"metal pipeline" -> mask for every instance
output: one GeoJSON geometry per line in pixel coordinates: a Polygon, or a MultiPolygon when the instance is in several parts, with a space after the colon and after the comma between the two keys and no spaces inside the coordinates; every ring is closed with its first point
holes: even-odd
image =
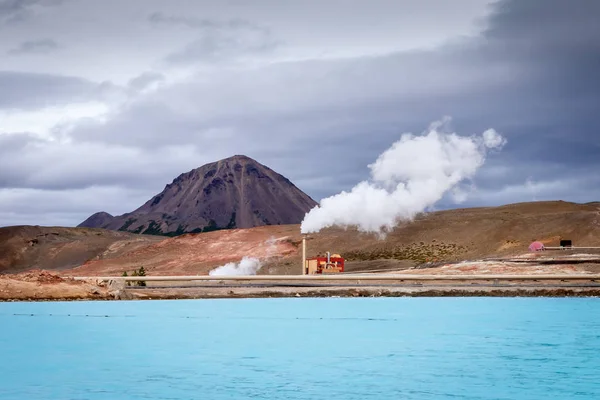
{"type": "Polygon", "coordinates": [[[237,276],[210,276],[206,275],[186,276],[160,276],[126,277],[119,276],[107,277],[72,277],[76,280],[127,281],[138,281],[142,279],[145,281],[242,281],[246,280],[271,281],[305,281],[322,280],[345,281],[349,280],[364,281],[401,281],[405,280],[410,281],[429,281],[433,280],[448,281],[469,281],[492,280],[506,281],[517,280],[525,281],[532,280],[537,280],[541,281],[548,280],[600,280],[600,274],[539,274],[517,275],[501,274],[457,275],[433,274],[356,274],[313,275],[304,276],[292,275],[259,275],[237,276]]]}

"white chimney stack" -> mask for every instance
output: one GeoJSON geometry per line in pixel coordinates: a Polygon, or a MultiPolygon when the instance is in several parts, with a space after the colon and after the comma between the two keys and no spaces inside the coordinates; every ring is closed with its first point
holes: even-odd
{"type": "Polygon", "coordinates": [[[302,241],[302,275],[306,275],[306,238],[303,234],[302,241]]]}

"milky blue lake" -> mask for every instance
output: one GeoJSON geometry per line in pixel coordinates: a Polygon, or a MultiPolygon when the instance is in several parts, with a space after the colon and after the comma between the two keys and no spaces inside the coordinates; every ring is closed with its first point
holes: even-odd
{"type": "Polygon", "coordinates": [[[295,299],[234,299],[228,300],[32,303],[0,303],[0,399],[30,400],[45,399],[252,399],[525,399],[600,399],[600,299],[496,298],[349,298],[295,299]]]}

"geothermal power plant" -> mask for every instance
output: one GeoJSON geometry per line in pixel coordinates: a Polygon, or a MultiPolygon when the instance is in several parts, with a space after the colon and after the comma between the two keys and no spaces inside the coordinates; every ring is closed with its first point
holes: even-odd
{"type": "Polygon", "coordinates": [[[331,252],[327,251],[325,256],[318,256],[306,259],[306,237],[303,235],[302,244],[302,262],[301,266],[302,270],[302,275],[327,274],[328,273],[344,273],[344,258],[338,254],[331,254],[331,252]]]}

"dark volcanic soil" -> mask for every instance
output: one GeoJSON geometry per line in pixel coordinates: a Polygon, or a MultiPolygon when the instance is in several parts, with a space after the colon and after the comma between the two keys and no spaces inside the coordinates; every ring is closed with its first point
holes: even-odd
{"type": "Polygon", "coordinates": [[[307,212],[318,204],[286,178],[267,167],[246,156],[239,155],[208,164],[180,175],[162,191],[136,210],[120,216],[113,217],[105,213],[96,213],[79,226],[124,230],[136,233],[159,234],[175,234],[213,231],[217,228],[248,228],[267,225],[296,224],[301,222],[307,212]]]}

